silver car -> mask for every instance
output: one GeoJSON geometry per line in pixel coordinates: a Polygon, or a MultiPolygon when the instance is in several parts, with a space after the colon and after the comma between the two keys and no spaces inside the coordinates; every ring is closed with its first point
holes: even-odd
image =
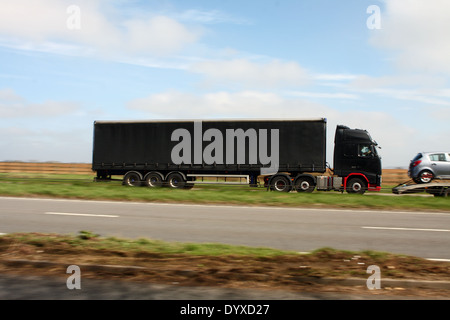
{"type": "Polygon", "coordinates": [[[413,179],[417,183],[427,183],[431,182],[434,178],[443,179],[450,179],[450,152],[423,152],[419,153],[411,160],[408,172],[408,176],[413,179]]]}

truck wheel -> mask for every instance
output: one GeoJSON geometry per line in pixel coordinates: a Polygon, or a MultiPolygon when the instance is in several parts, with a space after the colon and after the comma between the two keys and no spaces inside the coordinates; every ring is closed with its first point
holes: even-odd
{"type": "Polygon", "coordinates": [[[427,170],[424,170],[419,174],[419,178],[418,179],[419,183],[427,183],[431,182],[434,178],[434,176],[432,172],[427,170]]]}
{"type": "Polygon", "coordinates": [[[300,177],[295,180],[294,187],[297,192],[305,192],[310,193],[314,191],[315,187],[314,181],[312,178],[308,177],[300,177]]]}
{"type": "Polygon", "coordinates": [[[183,176],[179,173],[171,173],[167,178],[167,183],[170,188],[179,189],[185,188],[186,184],[186,182],[183,176]]]}
{"type": "Polygon", "coordinates": [[[149,172],[145,177],[144,182],[147,187],[153,188],[157,188],[162,186],[162,183],[163,179],[159,173],[155,172],[149,172]]]}
{"type": "Polygon", "coordinates": [[[140,173],[133,171],[126,173],[123,179],[123,185],[130,186],[141,186],[142,182],[142,177],[140,173]]]}
{"type": "Polygon", "coordinates": [[[292,187],[290,182],[288,178],[284,176],[280,175],[272,178],[270,182],[270,186],[271,190],[272,190],[280,192],[288,192],[290,191],[292,187]]]}
{"type": "Polygon", "coordinates": [[[354,178],[347,182],[347,191],[348,193],[357,194],[364,194],[367,188],[365,183],[362,179],[356,178],[354,178]]]}

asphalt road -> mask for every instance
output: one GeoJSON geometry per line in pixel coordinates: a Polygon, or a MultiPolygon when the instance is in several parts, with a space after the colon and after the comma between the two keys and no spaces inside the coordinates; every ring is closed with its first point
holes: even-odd
{"type": "Polygon", "coordinates": [[[82,230],[90,231],[105,236],[113,236],[125,238],[149,238],[169,241],[222,243],[260,247],[268,247],[306,252],[323,247],[330,247],[347,250],[374,250],[411,255],[431,259],[450,259],[450,213],[381,211],[329,209],[307,209],[230,206],[167,204],[104,201],[94,201],[18,198],[0,197],[0,233],[25,232],[42,232],[75,234],[82,230]]]}

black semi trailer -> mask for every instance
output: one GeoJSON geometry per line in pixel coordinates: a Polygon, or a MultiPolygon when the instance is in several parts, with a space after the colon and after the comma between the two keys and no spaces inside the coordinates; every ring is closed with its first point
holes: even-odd
{"type": "Polygon", "coordinates": [[[94,137],[92,169],[97,173],[96,181],[109,180],[116,175],[123,176],[123,184],[131,186],[145,185],[149,187],[167,186],[173,188],[190,188],[199,183],[226,183],[237,178],[252,186],[257,186],[257,177],[264,176],[264,185],[272,190],[287,192],[293,190],[300,192],[311,192],[315,189],[320,190],[346,190],[351,193],[363,193],[367,190],[379,190],[381,185],[381,162],[376,149],[377,144],[371,138],[367,131],[340,126],[336,127],[333,175],[322,175],[327,171],[326,154],[326,118],[316,120],[221,120],[139,121],[127,122],[95,121],[94,126],[94,137]]]}

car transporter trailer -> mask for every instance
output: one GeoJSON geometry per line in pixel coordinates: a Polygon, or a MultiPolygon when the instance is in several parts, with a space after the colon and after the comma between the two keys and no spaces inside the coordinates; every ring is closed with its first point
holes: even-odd
{"type": "Polygon", "coordinates": [[[391,190],[395,194],[405,194],[425,192],[433,195],[436,197],[450,197],[450,181],[434,181],[429,183],[417,184],[412,180],[399,184],[391,190]]]}

